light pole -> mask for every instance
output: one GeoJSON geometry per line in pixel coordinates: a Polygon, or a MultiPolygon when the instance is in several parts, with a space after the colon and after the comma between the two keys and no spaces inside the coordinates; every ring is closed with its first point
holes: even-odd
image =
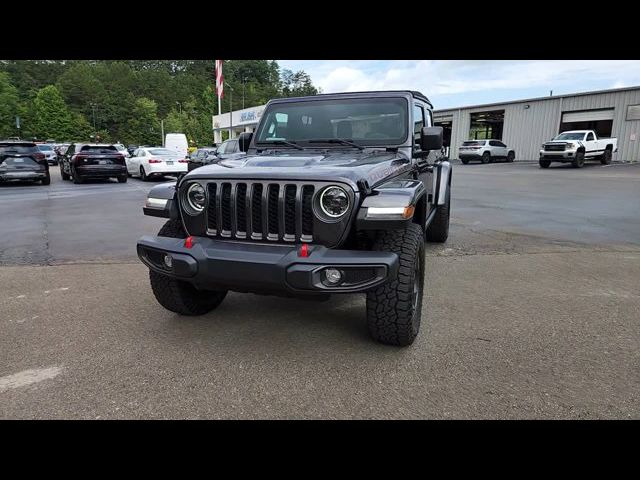
{"type": "Polygon", "coordinates": [[[227,88],[229,88],[231,93],[230,94],[230,116],[229,135],[229,139],[233,138],[232,137],[232,130],[233,125],[232,118],[232,112],[233,112],[232,108],[232,104],[233,88],[229,85],[227,85],[227,88]]]}
{"type": "Polygon", "coordinates": [[[92,107],[93,115],[93,120],[94,132],[96,132],[97,131],[96,126],[95,107],[98,105],[95,103],[90,103],[91,107],[92,107]]]}
{"type": "Polygon", "coordinates": [[[243,77],[242,82],[243,89],[242,100],[242,108],[244,111],[245,105],[245,83],[247,78],[245,77],[243,77]]]}

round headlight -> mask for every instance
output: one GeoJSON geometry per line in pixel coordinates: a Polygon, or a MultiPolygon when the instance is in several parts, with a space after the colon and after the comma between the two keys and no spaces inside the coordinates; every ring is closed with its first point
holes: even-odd
{"type": "Polygon", "coordinates": [[[323,191],[320,198],[320,206],[323,212],[328,216],[332,218],[337,218],[342,216],[348,211],[349,205],[349,197],[347,193],[343,188],[336,186],[330,186],[323,191]]]}
{"type": "Polygon", "coordinates": [[[198,183],[192,183],[188,188],[186,196],[187,202],[190,208],[199,213],[203,211],[206,203],[206,196],[204,187],[198,183]]]}

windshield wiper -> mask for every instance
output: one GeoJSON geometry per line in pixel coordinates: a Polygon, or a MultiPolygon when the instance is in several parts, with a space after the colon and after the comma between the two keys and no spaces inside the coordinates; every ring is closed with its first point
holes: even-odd
{"type": "Polygon", "coordinates": [[[284,140],[273,140],[271,141],[265,141],[257,142],[257,145],[288,145],[300,150],[304,150],[304,147],[301,146],[296,143],[284,140]]]}
{"type": "Polygon", "coordinates": [[[328,138],[326,139],[311,139],[307,141],[310,143],[337,143],[352,146],[357,148],[361,150],[365,150],[363,146],[359,145],[348,139],[334,138],[328,138]]]}

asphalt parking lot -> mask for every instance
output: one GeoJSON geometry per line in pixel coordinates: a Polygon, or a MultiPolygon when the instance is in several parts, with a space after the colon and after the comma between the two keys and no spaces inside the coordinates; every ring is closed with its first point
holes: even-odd
{"type": "Polygon", "coordinates": [[[231,293],[219,309],[203,317],[182,318],[158,306],[149,288],[147,270],[135,256],[135,242],[141,235],[157,233],[164,220],[142,216],[142,202],[153,184],[131,179],[125,184],[98,182],[80,185],[61,181],[58,167],[52,167],[52,185],[0,185],[0,323],[0,418],[462,418],[617,418],[640,419],[640,164],[587,165],[579,170],[560,165],[543,171],[531,161],[516,164],[454,165],[451,234],[446,245],[428,245],[423,329],[412,347],[401,349],[376,344],[367,336],[363,296],[335,297],[324,303],[231,293]]]}

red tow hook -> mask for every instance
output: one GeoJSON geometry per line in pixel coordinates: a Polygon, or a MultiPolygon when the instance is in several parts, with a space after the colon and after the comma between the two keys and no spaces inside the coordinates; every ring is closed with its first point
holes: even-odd
{"type": "Polygon", "coordinates": [[[192,236],[188,236],[185,240],[184,243],[184,247],[188,249],[191,249],[193,246],[193,238],[192,236]]]}
{"type": "Polygon", "coordinates": [[[307,258],[310,254],[307,244],[302,244],[298,252],[299,257],[307,258]]]}

